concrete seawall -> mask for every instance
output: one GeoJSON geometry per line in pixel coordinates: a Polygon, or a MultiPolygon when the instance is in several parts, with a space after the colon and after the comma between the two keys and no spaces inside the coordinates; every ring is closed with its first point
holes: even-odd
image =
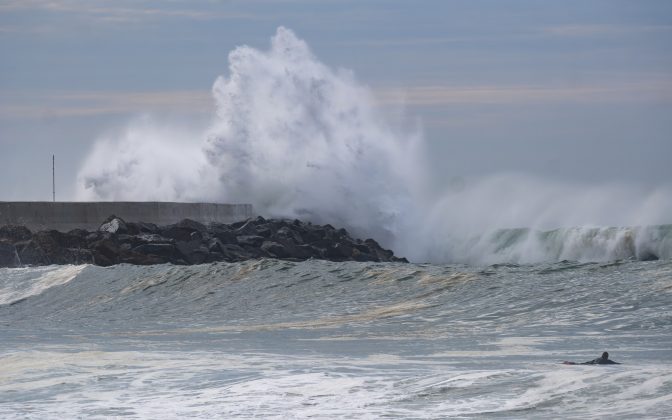
{"type": "Polygon", "coordinates": [[[25,226],[34,231],[49,229],[53,229],[65,232],[77,228],[96,230],[106,218],[113,214],[129,222],[147,222],[163,225],[174,223],[186,218],[203,223],[217,222],[224,223],[231,223],[253,217],[252,205],[248,204],[183,203],[169,202],[0,202],[0,225],[12,224],[25,226]]]}

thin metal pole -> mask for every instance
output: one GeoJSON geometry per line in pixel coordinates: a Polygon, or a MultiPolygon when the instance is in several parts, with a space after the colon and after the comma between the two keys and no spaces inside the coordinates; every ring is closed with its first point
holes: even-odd
{"type": "Polygon", "coordinates": [[[52,154],[52,199],[54,203],[55,201],[55,155],[52,154]]]}

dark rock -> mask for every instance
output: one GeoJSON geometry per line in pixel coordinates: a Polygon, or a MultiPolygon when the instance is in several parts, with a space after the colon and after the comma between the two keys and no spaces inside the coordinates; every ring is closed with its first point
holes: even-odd
{"type": "Polygon", "coordinates": [[[0,242],[0,267],[8,267],[13,268],[21,266],[21,261],[19,257],[18,253],[14,245],[8,242],[0,242]]]}
{"type": "Polygon", "coordinates": [[[239,235],[241,236],[237,236],[237,241],[239,245],[244,246],[259,247],[264,242],[265,238],[261,236],[255,235],[239,235]]]}
{"type": "Polygon", "coordinates": [[[234,231],[223,229],[216,229],[211,232],[213,236],[224,244],[237,244],[236,234],[234,231]]]}
{"type": "Polygon", "coordinates": [[[191,240],[191,236],[194,230],[188,228],[180,227],[173,225],[171,225],[166,227],[159,230],[160,235],[169,238],[173,239],[177,241],[187,241],[191,240]]]}
{"type": "Polygon", "coordinates": [[[363,252],[360,248],[354,247],[353,246],[352,253],[352,258],[356,261],[364,262],[369,261],[378,261],[378,259],[368,253],[368,249],[367,248],[367,252],[363,252]]]}
{"type": "Polygon", "coordinates": [[[136,239],[142,243],[167,243],[171,244],[176,242],[174,239],[164,237],[158,234],[144,233],[136,236],[136,239]]]}
{"type": "Polygon", "coordinates": [[[186,261],[190,264],[201,264],[206,261],[208,255],[210,251],[207,246],[203,245],[200,240],[193,240],[186,242],[177,242],[176,245],[177,250],[184,256],[186,261]]]}
{"type": "Polygon", "coordinates": [[[273,233],[271,228],[267,226],[258,226],[256,231],[258,235],[263,237],[265,238],[269,238],[272,234],[273,233]]]}
{"type": "Polygon", "coordinates": [[[153,255],[165,257],[169,259],[170,258],[176,255],[177,248],[174,244],[160,243],[146,243],[133,248],[133,252],[149,255],[153,255]]]}
{"type": "Polygon", "coordinates": [[[655,261],[659,260],[659,257],[652,251],[647,250],[645,251],[640,251],[638,255],[637,254],[637,259],[641,261],[655,261]]]}
{"type": "Polygon", "coordinates": [[[127,222],[126,224],[128,229],[128,233],[133,235],[144,234],[156,234],[158,231],[158,226],[152,223],[140,222],[127,222]]]}
{"type": "Polygon", "coordinates": [[[68,248],[67,251],[69,254],[68,258],[71,264],[79,265],[82,264],[95,264],[95,260],[93,255],[91,251],[87,249],[77,248],[68,248]]]}
{"type": "Polygon", "coordinates": [[[351,245],[345,242],[338,242],[335,244],[330,244],[326,249],[325,257],[337,260],[344,260],[348,259],[352,256],[353,248],[351,245]]]}
{"type": "Polygon", "coordinates": [[[221,248],[221,253],[223,256],[225,261],[233,262],[246,260],[251,258],[251,254],[249,253],[243,248],[237,245],[229,244],[224,244],[221,248]]]}
{"type": "MultiPolygon", "coordinates": [[[[389,261],[408,262],[403,258],[395,257],[392,251],[384,249],[373,239],[353,240],[345,229],[336,229],[330,225],[321,226],[294,220],[265,219],[260,217],[229,225],[214,222],[206,226],[193,220],[185,219],[175,224],[161,227],[143,222],[126,223],[120,218],[111,215],[95,233],[77,229],[65,233],[54,231],[43,231],[32,234],[26,228],[14,226],[0,228],[0,242],[4,243],[1,250],[0,262],[8,266],[22,263],[38,265],[51,264],[73,264],[92,263],[104,266],[121,263],[140,264],[197,264],[218,261],[241,261],[250,259],[271,257],[294,261],[301,261],[311,258],[327,259],[337,261],[389,261]],[[21,261],[17,263],[16,254],[21,261]]],[[[641,254],[645,259],[652,256],[641,254]]]]}
{"type": "Polygon", "coordinates": [[[324,251],[307,244],[303,244],[292,247],[292,256],[299,259],[304,260],[312,258],[324,258],[324,251]]]}
{"type": "Polygon", "coordinates": [[[114,234],[123,234],[128,233],[128,228],[124,220],[113,215],[107,218],[100,226],[97,230],[101,232],[106,232],[114,234]]]}
{"type": "Polygon", "coordinates": [[[89,248],[91,251],[93,258],[94,264],[102,266],[107,266],[115,264],[119,262],[120,249],[116,243],[110,239],[104,238],[92,243],[89,248]]]}
{"type": "Polygon", "coordinates": [[[299,245],[305,243],[299,232],[292,230],[289,226],[284,226],[280,228],[273,234],[272,239],[279,242],[284,243],[289,243],[299,245]]]}
{"type": "Polygon", "coordinates": [[[73,229],[66,233],[70,236],[76,237],[79,238],[81,244],[87,242],[87,238],[89,234],[89,232],[83,229],[73,229]]]}
{"type": "Polygon", "coordinates": [[[35,241],[30,240],[16,245],[20,260],[24,265],[48,265],[52,263],[46,254],[35,241]]]}
{"type": "Polygon", "coordinates": [[[0,226],[0,241],[4,241],[14,243],[21,241],[25,241],[31,239],[32,233],[29,229],[23,226],[11,225],[0,226]]]}
{"type": "Polygon", "coordinates": [[[233,229],[238,229],[244,226],[250,222],[251,220],[252,219],[247,219],[247,220],[231,223],[230,226],[233,229]]]}
{"type": "Polygon", "coordinates": [[[258,233],[258,228],[256,224],[255,225],[254,220],[248,220],[245,224],[235,229],[235,231],[236,235],[241,236],[239,235],[250,236],[259,236],[258,233]]]}
{"type": "Polygon", "coordinates": [[[203,224],[199,222],[189,219],[184,219],[179,222],[173,225],[175,227],[188,229],[192,231],[197,231],[202,233],[207,232],[207,227],[203,224]]]}
{"type": "Polygon", "coordinates": [[[271,241],[264,241],[261,246],[261,249],[270,255],[279,258],[284,258],[291,257],[291,254],[285,246],[279,243],[271,241]]]}

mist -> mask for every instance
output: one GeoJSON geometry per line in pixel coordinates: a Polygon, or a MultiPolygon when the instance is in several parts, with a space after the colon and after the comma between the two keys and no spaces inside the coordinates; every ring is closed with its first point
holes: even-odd
{"type": "Polygon", "coordinates": [[[666,255],[672,245],[668,234],[654,234],[634,227],[660,225],[672,222],[672,191],[665,187],[644,187],[620,183],[602,184],[569,183],[518,173],[502,173],[463,180],[435,179],[422,131],[414,127],[402,128],[383,113],[370,89],[349,70],[329,68],[314,55],[307,44],[289,29],[279,27],[267,51],[244,46],[236,47],[229,55],[229,73],[216,79],[212,91],[216,107],[211,124],[198,131],[140,118],[115,134],[98,139],[77,175],[77,200],[198,201],[252,203],[256,212],[266,217],[285,217],[344,226],[357,236],[374,238],[414,261],[485,263],[508,262],[520,263],[562,259],[605,260],[639,255],[653,240],[657,254],[666,255]],[[554,245],[537,246],[549,236],[542,233],[563,228],[562,234],[553,236],[554,245]],[[502,230],[527,228],[513,236],[501,235],[502,230]]]}

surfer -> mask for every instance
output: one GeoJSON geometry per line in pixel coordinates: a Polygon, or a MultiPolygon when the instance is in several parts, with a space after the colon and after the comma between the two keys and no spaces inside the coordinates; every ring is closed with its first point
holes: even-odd
{"type": "Polygon", "coordinates": [[[575,365],[579,365],[579,364],[583,365],[608,364],[620,364],[620,363],[613,361],[609,359],[609,353],[607,352],[603,352],[601,357],[593,360],[581,363],[565,361],[564,360],[563,364],[575,365]]]}

